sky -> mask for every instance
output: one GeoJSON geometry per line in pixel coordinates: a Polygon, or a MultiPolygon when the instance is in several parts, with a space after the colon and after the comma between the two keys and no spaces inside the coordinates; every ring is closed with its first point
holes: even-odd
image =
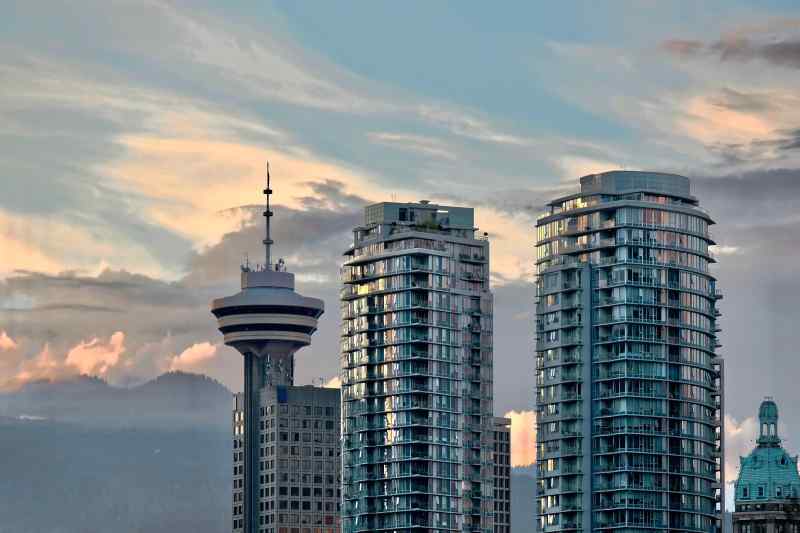
{"type": "Polygon", "coordinates": [[[300,292],[325,299],[326,308],[313,344],[297,356],[297,382],[328,382],[338,376],[338,268],[367,203],[386,200],[430,201],[475,207],[478,227],[490,235],[495,314],[495,411],[515,418],[514,464],[532,463],[534,221],[548,199],[575,191],[580,175],[611,169],[642,169],[681,173],[692,178],[693,192],[712,214],[722,312],[721,354],[727,362],[728,479],[735,477],[738,457],[752,447],[758,403],[769,394],[782,406],[783,433],[790,451],[800,451],[800,412],[791,408],[798,398],[795,330],[800,318],[800,210],[800,9],[794,1],[658,1],[458,3],[141,2],[87,0],[83,2],[11,2],[0,28],[0,389],[13,390],[32,380],[93,374],[125,387],[170,370],[202,371],[234,389],[241,388],[241,357],[223,345],[208,307],[209,299],[236,292],[241,257],[260,258],[262,184],[266,159],[270,161],[274,183],[276,252],[297,275],[300,292]]]}

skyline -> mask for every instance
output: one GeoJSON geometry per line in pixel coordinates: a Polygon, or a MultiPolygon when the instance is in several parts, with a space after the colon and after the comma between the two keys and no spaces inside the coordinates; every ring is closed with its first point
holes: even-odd
{"type": "MultiPolygon", "coordinates": [[[[477,226],[490,233],[496,306],[495,347],[496,414],[531,412],[533,403],[532,327],[535,218],[549,199],[574,190],[581,174],[623,167],[677,172],[691,177],[696,196],[718,222],[712,229],[720,262],[715,271],[723,291],[721,351],[727,362],[729,469],[736,465],[755,434],[754,406],[767,394],[787,405],[793,398],[793,325],[797,323],[798,221],[793,204],[800,191],[797,95],[792,90],[800,79],[800,12],[788,2],[671,4],[617,2],[601,6],[514,6],[513,13],[454,6],[427,6],[429,17],[393,7],[369,6],[356,11],[265,4],[220,11],[209,5],[153,2],[142,7],[100,3],[79,12],[58,3],[41,6],[19,3],[0,29],[0,73],[9,90],[0,95],[4,149],[0,160],[0,248],[0,380],[7,388],[35,378],[91,373],[125,386],[172,369],[202,371],[238,390],[239,355],[222,346],[206,313],[209,299],[236,287],[234,272],[245,252],[255,257],[261,236],[259,195],[265,158],[271,159],[276,180],[276,251],[298,275],[298,289],[337,309],[338,265],[363,206],[378,200],[427,200],[476,207],[477,226]],[[450,20],[445,40],[434,20],[450,20]]],[[[298,354],[298,384],[338,376],[337,318],[323,317],[315,344],[298,354]]],[[[800,448],[800,414],[786,412],[788,449],[800,448]]]]}

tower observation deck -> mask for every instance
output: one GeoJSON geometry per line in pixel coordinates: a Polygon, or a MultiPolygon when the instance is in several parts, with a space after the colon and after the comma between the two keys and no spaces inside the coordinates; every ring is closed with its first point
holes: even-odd
{"type": "Polygon", "coordinates": [[[234,295],[213,300],[211,310],[217,320],[226,345],[231,346],[241,353],[244,359],[244,461],[243,522],[239,529],[245,533],[255,533],[259,526],[259,410],[262,390],[266,387],[287,387],[293,385],[294,365],[294,353],[299,349],[310,344],[312,334],[316,330],[318,319],[325,309],[322,300],[302,296],[295,291],[294,275],[286,271],[282,260],[271,265],[270,219],[273,214],[269,206],[271,191],[269,184],[269,170],[267,170],[266,207],[264,214],[266,221],[265,256],[266,262],[262,265],[243,265],[241,269],[241,291],[234,295]]]}

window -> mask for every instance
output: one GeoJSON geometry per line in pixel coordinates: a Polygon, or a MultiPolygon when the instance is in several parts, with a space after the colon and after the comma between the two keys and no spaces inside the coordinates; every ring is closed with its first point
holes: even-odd
{"type": "Polygon", "coordinates": [[[759,486],[758,489],[758,496],[759,498],[763,498],[765,493],[764,486],[759,486]]]}
{"type": "Polygon", "coordinates": [[[749,498],[749,488],[746,486],[745,485],[742,489],[742,498],[746,499],[749,498]]]}

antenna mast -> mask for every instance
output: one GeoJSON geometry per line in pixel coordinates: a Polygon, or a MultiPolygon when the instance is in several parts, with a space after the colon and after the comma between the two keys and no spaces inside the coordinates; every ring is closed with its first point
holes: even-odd
{"type": "Polygon", "coordinates": [[[270,226],[270,220],[274,213],[270,209],[270,197],[273,191],[270,187],[270,181],[269,162],[267,161],[267,181],[266,188],[262,191],[266,197],[266,209],[263,214],[266,220],[266,230],[265,239],[262,241],[265,247],[265,269],[270,270],[272,269],[271,254],[271,245],[275,242],[271,239],[270,226]]]}

